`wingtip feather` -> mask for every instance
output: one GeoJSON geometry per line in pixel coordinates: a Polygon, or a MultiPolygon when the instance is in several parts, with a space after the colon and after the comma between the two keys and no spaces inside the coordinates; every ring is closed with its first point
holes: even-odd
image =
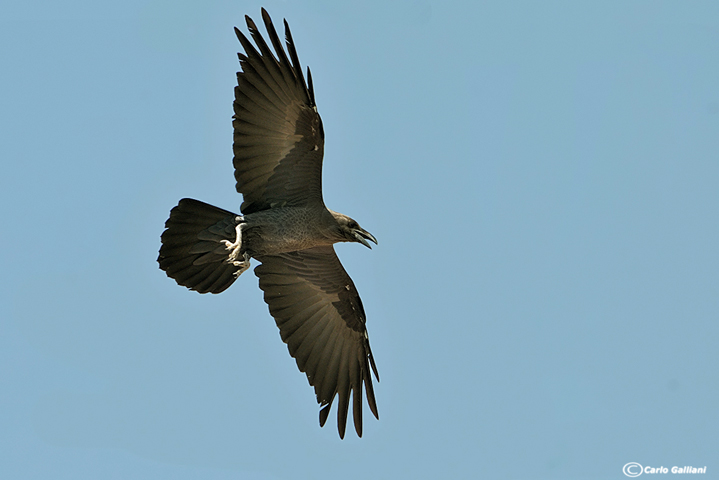
{"type": "Polygon", "coordinates": [[[252,19],[249,15],[245,15],[245,18],[247,26],[250,31],[257,31],[257,29],[256,25],[252,19]]]}
{"type": "Polygon", "coordinates": [[[329,414],[332,402],[330,402],[326,404],[321,406],[319,413],[319,421],[320,427],[323,427],[325,424],[329,414]]]}

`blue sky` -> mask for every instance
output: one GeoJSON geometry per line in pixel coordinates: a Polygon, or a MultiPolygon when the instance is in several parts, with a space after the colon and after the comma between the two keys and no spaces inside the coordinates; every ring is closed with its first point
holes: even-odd
{"type": "Polygon", "coordinates": [[[166,2],[16,2],[4,6],[0,26],[0,146],[3,164],[0,186],[2,268],[0,301],[0,473],[11,479],[206,479],[377,478],[613,479],[629,461],[652,466],[707,466],[706,478],[719,478],[719,382],[717,378],[719,326],[719,3],[710,1],[534,2],[326,1],[166,2]],[[338,254],[361,292],[381,381],[376,387],[380,422],[365,409],[364,438],[338,439],[334,414],[320,430],[313,391],[288,354],[250,271],[221,295],[199,295],[178,286],[156,267],[159,237],[170,208],[182,197],[193,197],[237,212],[240,203],[232,173],[232,102],[239,45],[231,27],[244,29],[245,13],[258,20],[264,5],[277,23],[289,20],[302,64],[310,66],[326,134],[324,186],[326,204],[355,218],[380,241],[372,252],[358,245],[338,245],[338,254]]]}

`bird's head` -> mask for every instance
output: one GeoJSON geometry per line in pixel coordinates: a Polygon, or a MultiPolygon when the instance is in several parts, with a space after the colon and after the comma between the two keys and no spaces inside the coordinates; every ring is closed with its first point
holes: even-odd
{"type": "Polygon", "coordinates": [[[358,242],[371,249],[370,243],[366,240],[369,240],[376,244],[378,243],[376,239],[372,234],[360,227],[358,223],[350,217],[340,213],[332,211],[330,211],[335,219],[339,228],[339,233],[343,241],[354,242],[358,242]]]}

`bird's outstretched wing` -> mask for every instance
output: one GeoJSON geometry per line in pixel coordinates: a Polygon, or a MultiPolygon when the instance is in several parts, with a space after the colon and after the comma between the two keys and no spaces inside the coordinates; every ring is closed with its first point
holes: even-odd
{"type": "Polygon", "coordinates": [[[240,210],[245,214],[280,206],[299,206],[322,201],[321,175],[324,139],[321,120],[316,108],[311,76],[308,68],[309,89],[305,82],[288,24],[284,22],[289,59],[283,48],[268,13],[262,8],[262,16],[270,39],[278,58],[274,55],[251,19],[246,16],[247,26],[258,49],[235,27],[235,32],[246,53],[238,53],[242,71],[237,73],[238,83],[235,93],[233,125],[234,129],[234,164],[237,191],[243,194],[244,200],[240,210]]]}
{"type": "Polygon", "coordinates": [[[337,413],[339,436],[344,437],[350,397],[352,392],[354,424],[358,435],[362,436],[362,397],[363,383],[366,389],[368,404],[375,417],[379,418],[371,378],[370,367],[379,381],[365,326],[365,313],[358,293],[351,279],[342,266],[332,246],[324,246],[273,256],[262,256],[257,259],[263,263],[255,268],[265,300],[280,330],[281,338],[288,346],[290,354],[296,359],[300,371],[305,372],[314,389],[320,406],[320,426],[324,425],[335,396],[340,395],[337,413]]]}

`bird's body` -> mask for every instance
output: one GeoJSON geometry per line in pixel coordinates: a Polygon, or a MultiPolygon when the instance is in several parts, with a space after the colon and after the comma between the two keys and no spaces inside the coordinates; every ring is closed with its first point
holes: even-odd
{"type": "Polygon", "coordinates": [[[366,388],[368,403],[373,414],[378,418],[370,372],[377,374],[365,326],[365,313],[356,288],[334,252],[333,243],[357,242],[369,247],[368,240],[377,243],[376,239],[348,216],[327,209],[322,198],[321,173],[324,144],[324,131],[315,103],[311,77],[308,70],[309,87],[305,82],[289,29],[285,21],[288,59],[267,12],[263,8],[262,16],[278,59],[273,54],[250,18],[246,17],[249,30],[260,51],[237,29],[237,35],[247,54],[239,54],[243,71],[239,72],[234,105],[234,164],[237,189],[244,197],[240,215],[193,199],[183,199],[173,208],[167,221],[158,260],[161,269],[180,284],[201,293],[220,293],[229,287],[249,266],[252,257],[262,263],[255,270],[269,308],[292,355],[314,388],[320,407],[320,424],[324,425],[334,398],[339,396],[338,425],[340,436],[344,436],[350,396],[353,401],[354,424],[358,435],[362,434],[362,385],[366,388]]]}
{"type": "Polygon", "coordinates": [[[244,216],[247,226],[243,231],[243,243],[247,241],[247,252],[254,257],[261,255],[272,255],[294,251],[302,250],[316,246],[329,245],[346,240],[341,236],[338,222],[326,208],[304,207],[283,207],[260,211],[244,216]]]}

